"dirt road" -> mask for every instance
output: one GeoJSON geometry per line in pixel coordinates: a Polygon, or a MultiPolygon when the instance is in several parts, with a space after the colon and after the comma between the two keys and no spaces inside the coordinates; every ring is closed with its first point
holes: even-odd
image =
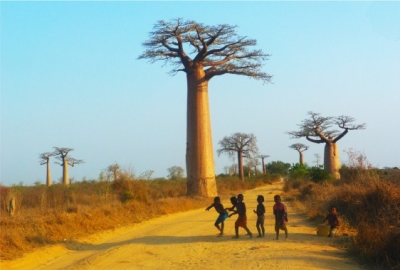
{"type": "MultiPolygon", "coordinates": [[[[246,236],[244,230],[240,228],[240,239],[233,239],[235,215],[225,221],[225,236],[217,237],[218,231],[213,225],[217,215],[214,209],[207,211],[202,209],[170,215],[148,221],[129,227],[99,234],[77,241],[67,241],[62,245],[47,248],[28,255],[21,259],[10,262],[1,262],[0,269],[105,269],[109,270],[120,269],[335,269],[342,270],[363,269],[354,261],[345,255],[345,251],[338,249],[338,243],[345,241],[344,237],[337,238],[317,237],[314,225],[306,222],[302,214],[295,212],[283,197],[283,202],[288,205],[289,219],[288,227],[290,239],[275,241],[273,229],[274,219],[272,213],[273,195],[281,193],[283,183],[278,183],[249,191],[244,194],[244,201],[247,207],[248,226],[256,237],[257,231],[255,225],[257,215],[252,212],[256,207],[256,201],[257,195],[262,194],[266,199],[264,203],[267,211],[265,227],[267,232],[264,238],[259,238],[246,236]]],[[[231,205],[228,200],[222,202],[226,208],[231,205]]]]}

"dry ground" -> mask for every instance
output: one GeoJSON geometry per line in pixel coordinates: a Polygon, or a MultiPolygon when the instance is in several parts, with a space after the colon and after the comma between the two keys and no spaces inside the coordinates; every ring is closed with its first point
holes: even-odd
{"type": "MultiPolygon", "coordinates": [[[[214,209],[207,211],[201,209],[165,216],[127,227],[90,236],[85,239],[67,239],[63,244],[42,249],[14,261],[5,261],[0,263],[0,269],[110,269],[242,269],[335,269],[342,270],[363,269],[355,261],[347,256],[341,246],[347,241],[347,237],[330,238],[317,236],[315,225],[306,221],[303,214],[294,212],[289,202],[282,201],[288,205],[289,219],[288,227],[289,233],[289,238],[286,242],[282,236],[280,241],[274,240],[273,224],[274,220],[272,213],[273,195],[282,193],[282,183],[275,184],[248,191],[244,194],[244,200],[247,206],[248,226],[256,237],[257,231],[255,227],[256,217],[252,210],[256,208],[256,195],[263,194],[266,200],[264,204],[267,210],[265,227],[267,235],[263,238],[255,238],[249,239],[244,230],[240,228],[240,239],[232,239],[234,232],[234,222],[237,216],[225,220],[225,235],[221,237],[216,237],[218,231],[213,225],[217,215],[214,209]]],[[[224,207],[230,207],[229,201],[223,201],[224,207]]]]}

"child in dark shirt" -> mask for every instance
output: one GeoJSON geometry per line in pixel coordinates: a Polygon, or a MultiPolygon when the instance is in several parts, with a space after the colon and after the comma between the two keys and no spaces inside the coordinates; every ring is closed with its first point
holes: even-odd
{"type": "Polygon", "coordinates": [[[264,200],[264,197],[261,195],[260,194],[257,198],[258,206],[257,204],[257,209],[253,212],[257,214],[257,220],[256,225],[258,232],[259,235],[256,237],[264,237],[265,233],[264,225],[265,215],[265,208],[263,204],[264,200]]]}
{"type": "Polygon", "coordinates": [[[233,213],[229,215],[229,217],[235,214],[238,214],[238,218],[235,223],[235,230],[236,236],[235,234],[234,238],[239,238],[239,227],[243,227],[246,231],[248,236],[249,234],[250,238],[252,238],[252,234],[248,228],[247,229],[247,224],[246,207],[244,201],[243,203],[244,196],[241,194],[240,193],[237,197],[237,201],[236,208],[233,213]]]}
{"type": "Polygon", "coordinates": [[[275,216],[275,224],[276,240],[279,240],[279,230],[284,230],[285,232],[285,237],[287,240],[288,236],[288,231],[286,225],[287,221],[288,223],[287,210],[286,205],[281,202],[281,198],[279,195],[275,195],[274,198],[275,204],[273,207],[273,212],[275,216]]]}
{"type": "Polygon", "coordinates": [[[324,223],[328,223],[330,226],[330,232],[328,236],[328,237],[337,236],[338,234],[339,221],[338,218],[337,214],[337,210],[335,206],[332,206],[330,209],[329,214],[327,214],[323,221],[324,223]]]}

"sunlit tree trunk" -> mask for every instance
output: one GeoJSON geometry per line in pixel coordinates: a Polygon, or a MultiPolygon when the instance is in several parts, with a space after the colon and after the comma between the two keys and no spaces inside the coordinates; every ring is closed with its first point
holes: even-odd
{"type": "Polygon", "coordinates": [[[239,176],[242,181],[243,183],[244,181],[244,177],[243,160],[243,153],[240,151],[238,151],[238,174],[239,176]]]}
{"type": "Polygon", "coordinates": [[[47,186],[51,186],[51,180],[50,165],[48,161],[46,165],[47,167],[47,171],[46,180],[46,184],[47,186]]]}
{"type": "Polygon", "coordinates": [[[339,153],[337,144],[333,142],[326,142],[325,144],[324,159],[324,170],[328,171],[331,174],[337,179],[340,179],[340,172],[339,174],[340,164],[339,153]]]}
{"type": "Polygon", "coordinates": [[[196,195],[212,197],[217,195],[217,191],[215,179],[215,175],[211,127],[208,93],[208,81],[203,79],[205,74],[202,69],[194,69],[193,72],[187,74],[187,147],[186,151],[187,181],[187,195],[196,195]]]}
{"type": "Polygon", "coordinates": [[[304,157],[303,152],[299,151],[298,150],[299,154],[299,163],[303,165],[304,165],[304,157]]]}
{"type": "Polygon", "coordinates": [[[68,160],[67,162],[66,157],[63,157],[63,162],[62,160],[63,164],[62,166],[63,168],[63,184],[65,185],[69,185],[69,181],[68,168],[68,160]]]}

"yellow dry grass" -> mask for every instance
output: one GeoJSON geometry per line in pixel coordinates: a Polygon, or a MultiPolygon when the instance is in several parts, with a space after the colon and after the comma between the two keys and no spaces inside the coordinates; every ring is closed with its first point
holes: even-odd
{"type": "MultiPolygon", "coordinates": [[[[16,186],[9,188],[1,187],[0,200],[1,204],[0,215],[0,260],[10,260],[20,257],[25,253],[41,247],[89,235],[93,233],[141,222],[159,216],[204,207],[210,204],[210,198],[194,197],[186,197],[186,180],[136,180],[124,178],[114,182],[99,182],[95,181],[89,182],[75,183],[67,187],[60,184],[49,187],[41,186],[28,187],[16,186]],[[7,215],[7,203],[10,197],[16,198],[16,214],[12,216],[7,215]]],[[[265,183],[266,179],[251,180],[244,182],[234,178],[227,178],[217,181],[220,195],[227,198],[233,194],[265,183]]]]}

